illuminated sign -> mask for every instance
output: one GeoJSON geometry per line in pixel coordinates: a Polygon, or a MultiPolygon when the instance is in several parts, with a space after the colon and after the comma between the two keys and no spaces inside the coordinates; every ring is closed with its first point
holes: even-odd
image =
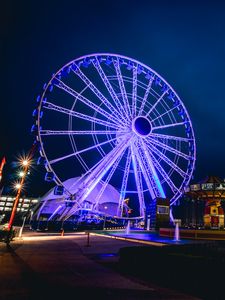
{"type": "Polygon", "coordinates": [[[200,184],[194,184],[190,186],[192,191],[196,191],[200,190],[200,184]]]}

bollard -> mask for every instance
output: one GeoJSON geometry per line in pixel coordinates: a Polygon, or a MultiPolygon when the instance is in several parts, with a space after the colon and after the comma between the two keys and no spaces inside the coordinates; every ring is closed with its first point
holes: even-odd
{"type": "Polygon", "coordinates": [[[62,229],[61,234],[61,236],[64,236],[64,229],[62,229]]]}
{"type": "Polygon", "coordinates": [[[87,232],[87,242],[86,247],[90,247],[90,234],[91,233],[87,232]]]}

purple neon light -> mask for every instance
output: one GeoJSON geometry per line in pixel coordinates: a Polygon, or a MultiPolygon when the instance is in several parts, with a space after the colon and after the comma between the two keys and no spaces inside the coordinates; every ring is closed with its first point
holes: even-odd
{"type": "Polygon", "coordinates": [[[105,53],[98,53],[87,55],[71,61],[54,74],[49,83],[45,84],[43,94],[39,97],[37,114],[38,140],[41,146],[41,155],[45,157],[47,172],[54,172],[56,184],[63,185],[65,169],[63,165],[69,162],[75,169],[77,164],[83,169],[82,176],[76,195],[74,207],[66,209],[60,219],[64,220],[70,217],[76,210],[80,208],[88,195],[98,182],[102,182],[102,186],[97,197],[94,209],[98,207],[98,202],[108,183],[115,182],[116,177],[120,179],[116,186],[120,194],[118,206],[118,216],[122,215],[124,199],[133,194],[140,207],[140,214],[144,212],[146,198],[167,197],[171,199],[171,205],[175,203],[182,193],[184,186],[189,183],[194,167],[196,156],[194,133],[189,115],[184,105],[174,90],[162,77],[149,67],[136,60],[120,55],[105,53]],[[51,148],[51,140],[56,141],[62,137],[66,138],[67,142],[63,153],[51,148]],[[60,128],[60,122],[50,122],[51,117],[55,120],[59,118],[67,121],[67,128],[64,126],[60,128]],[[94,162],[89,162],[88,156],[97,158],[94,162]],[[82,146],[81,139],[87,141],[82,146]],[[135,185],[129,184],[133,180],[135,185]]]}

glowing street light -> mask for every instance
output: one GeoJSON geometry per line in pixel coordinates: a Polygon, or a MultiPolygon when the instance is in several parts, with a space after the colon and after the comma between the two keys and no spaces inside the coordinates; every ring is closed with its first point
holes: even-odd
{"type": "Polygon", "coordinates": [[[29,165],[29,160],[26,159],[22,161],[22,166],[24,166],[24,167],[29,165]]]}
{"type": "Polygon", "coordinates": [[[24,171],[21,171],[18,173],[19,177],[23,177],[25,175],[24,171]]]}
{"type": "Polygon", "coordinates": [[[17,190],[21,188],[21,184],[20,183],[16,183],[15,186],[16,191],[17,190]]]}

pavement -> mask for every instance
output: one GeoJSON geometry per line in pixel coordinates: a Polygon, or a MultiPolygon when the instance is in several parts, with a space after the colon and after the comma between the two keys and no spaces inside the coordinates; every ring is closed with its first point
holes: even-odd
{"type": "Polygon", "coordinates": [[[147,283],[131,277],[120,272],[117,267],[119,258],[118,253],[120,248],[130,246],[140,246],[140,243],[94,235],[89,235],[89,242],[86,235],[81,233],[77,234],[65,234],[63,237],[58,234],[39,234],[35,232],[26,232],[21,239],[17,238],[7,247],[5,243],[0,243],[0,299],[3,300],[17,299],[15,300],[40,299],[100,299],[110,300],[113,299],[123,300],[162,299],[197,300],[198,298],[165,288],[156,285],[152,283],[147,283]]]}

